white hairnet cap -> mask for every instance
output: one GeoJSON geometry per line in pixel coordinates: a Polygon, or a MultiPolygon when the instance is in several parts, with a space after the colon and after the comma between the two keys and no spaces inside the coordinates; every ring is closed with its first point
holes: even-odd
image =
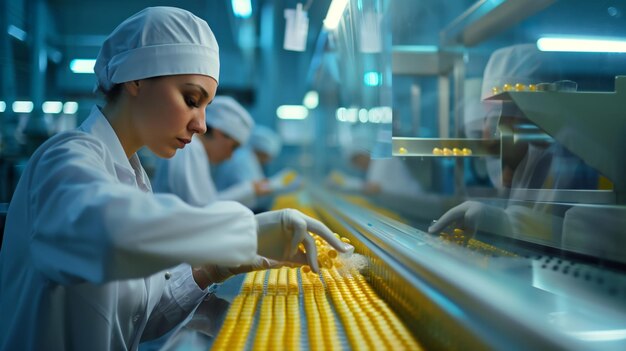
{"type": "Polygon", "coordinates": [[[206,109],[206,122],[207,126],[218,129],[231,137],[241,144],[245,144],[250,137],[251,131],[254,126],[254,122],[252,118],[245,108],[232,98],[227,96],[216,96],[213,101],[206,109]]]}
{"type": "Polygon", "coordinates": [[[279,153],[281,149],[282,145],[281,139],[279,135],[271,129],[265,126],[257,125],[253,130],[250,138],[248,142],[251,147],[255,150],[262,152],[268,155],[272,158],[275,158],[279,153]]]}
{"type": "Polygon", "coordinates": [[[122,22],[105,40],[99,53],[94,68],[98,82],[96,88],[100,87],[105,92],[116,84],[153,77],[183,74],[199,74],[209,76],[219,82],[219,48],[213,33],[206,22],[186,10],[172,7],[148,7],[122,22]]]}

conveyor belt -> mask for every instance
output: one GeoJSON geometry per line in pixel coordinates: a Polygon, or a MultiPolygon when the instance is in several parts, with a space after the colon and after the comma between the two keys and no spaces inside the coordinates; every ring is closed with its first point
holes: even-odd
{"type": "MultiPolygon", "coordinates": [[[[284,267],[277,269],[248,273],[242,285],[240,293],[232,303],[221,330],[213,346],[213,350],[272,350],[285,349],[338,350],[342,349],[367,350],[396,350],[403,349],[418,350],[422,348],[391,308],[378,296],[359,271],[351,265],[351,258],[341,257],[324,242],[316,239],[321,267],[321,274],[312,273],[308,266],[297,268],[284,267]]],[[[296,198],[282,198],[277,204],[294,208],[296,198]]],[[[310,215],[316,215],[311,208],[299,205],[300,210],[310,215]]]]}
{"type": "Polygon", "coordinates": [[[284,268],[248,273],[239,294],[232,303],[221,330],[213,346],[213,350],[238,350],[249,349],[254,350],[281,349],[298,350],[302,349],[321,350],[352,349],[356,350],[375,349],[404,349],[417,350],[422,349],[408,330],[389,307],[374,291],[357,270],[346,271],[336,267],[322,268],[320,275],[307,271],[307,268],[284,268]]]}

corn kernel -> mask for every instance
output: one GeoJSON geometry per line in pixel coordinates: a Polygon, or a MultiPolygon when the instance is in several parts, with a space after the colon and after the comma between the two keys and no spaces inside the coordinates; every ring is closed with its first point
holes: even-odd
{"type": "Polygon", "coordinates": [[[468,155],[472,155],[472,150],[468,148],[463,148],[462,151],[463,155],[470,156],[468,155]]]}
{"type": "Polygon", "coordinates": [[[452,150],[453,154],[459,156],[457,155],[462,155],[462,150],[458,148],[453,148],[452,150]]]}
{"type": "Polygon", "coordinates": [[[453,151],[452,150],[448,148],[444,148],[443,151],[443,155],[445,156],[449,156],[453,155],[453,151]]]}
{"type": "Polygon", "coordinates": [[[404,147],[400,147],[398,151],[400,154],[404,154],[408,153],[408,150],[404,147]]]}
{"type": "Polygon", "coordinates": [[[515,91],[522,91],[526,90],[526,86],[525,85],[520,83],[516,83],[514,87],[515,89],[515,91]]]}
{"type": "Polygon", "coordinates": [[[329,258],[334,259],[335,259],[338,255],[337,251],[336,251],[332,249],[330,250],[329,250],[327,254],[329,258]]]}
{"type": "Polygon", "coordinates": [[[439,156],[443,155],[443,150],[440,148],[437,147],[433,148],[433,154],[437,156],[439,156]]]}
{"type": "Polygon", "coordinates": [[[529,85],[528,86],[528,90],[531,91],[536,91],[537,89],[535,84],[531,84],[529,85]]]}
{"type": "Polygon", "coordinates": [[[513,86],[510,84],[507,83],[503,85],[503,91],[507,92],[513,90],[513,86]]]}

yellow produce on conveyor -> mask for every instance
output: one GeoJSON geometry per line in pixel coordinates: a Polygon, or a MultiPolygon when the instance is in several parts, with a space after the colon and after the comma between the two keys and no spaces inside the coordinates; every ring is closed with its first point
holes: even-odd
{"type": "MultiPolygon", "coordinates": [[[[284,267],[277,269],[248,273],[244,280],[240,295],[235,298],[212,350],[277,350],[281,349],[290,350],[308,349],[313,350],[338,350],[342,349],[365,350],[421,350],[420,346],[390,307],[378,296],[358,270],[349,264],[350,258],[343,257],[322,240],[315,238],[321,273],[316,275],[308,266],[297,268],[284,267]]],[[[349,240],[336,234],[345,243],[349,240]]]]}

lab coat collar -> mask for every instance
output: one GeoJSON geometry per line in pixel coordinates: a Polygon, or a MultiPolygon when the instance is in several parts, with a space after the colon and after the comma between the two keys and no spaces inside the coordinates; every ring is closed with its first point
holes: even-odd
{"type": "Polygon", "coordinates": [[[151,191],[151,187],[149,182],[144,174],[140,161],[136,153],[132,155],[130,159],[127,158],[125,152],[117,135],[108,121],[101,111],[99,106],[93,106],[89,116],[81,125],[78,129],[93,135],[102,141],[109,150],[116,165],[116,170],[126,172],[129,180],[133,179],[140,188],[145,191],[151,191]]]}

